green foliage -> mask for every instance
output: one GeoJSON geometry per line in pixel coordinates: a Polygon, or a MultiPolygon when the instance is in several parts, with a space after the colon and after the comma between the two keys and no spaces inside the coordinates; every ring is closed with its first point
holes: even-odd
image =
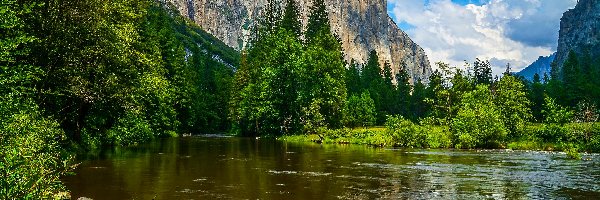
{"type": "Polygon", "coordinates": [[[66,191],[66,189],[60,181],[61,176],[65,175],[71,168],[72,159],[62,148],[60,144],[66,139],[63,131],[59,128],[57,123],[53,121],[42,117],[35,111],[25,111],[12,115],[6,115],[0,122],[0,199],[48,199],[55,198],[55,196],[66,191]]]}
{"type": "Polygon", "coordinates": [[[530,108],[531,103],[527,97],[525,87],[515,76],[505,75],[495,86],[496,90],[494,102],[501,114],[503,122],[508,131],[510,137],[517,137],[519,132],[522,132],[528,122],[531,120],[532,116],[530,108]]]}
{"type": "Polygon", "coordinates": [[[492,69],[489,60],[484,61],[477,58],[475,62],[473,64],[474,75],[475,83],[478,85],[491,85],[493,80],[492,79],[492,69]]]}
{"type": "Polygon", "coordinates": [[[457,116],[453,120],[451,126],[454,136],[453,138],[456,148],[464,148],[468,149],[475,148],[491,148],[498,147],[500,143],[506,140],[507,131],[502,120],[502,115],[500,111],[493,103],[493,97],[487,85],[479,85],[476,90],[467,93],[463,95],[462,104],[457,116]]]}
{"type": "Polygon", "coordinates": [[[543,110],[544,100],[546,91],[546,85],[541,82],[538,74],[535,74],[533,83],[531,83],[528,94],[528,97],[531,103],[531,106],[532,114],[535,120],[539,122],[543,121],[542,108],[543,110]]]}
{"type": "Polygon", "coordinates": [[[542,110],[542,114],[543,114],[545,118],[544,122],[547,123],[551,123],[564,124],[572,121],[573,117],[573,112],[568,110],[557,104],[556,104],[554,99],[550,97],[546,96],[545,99],[544,109],[542,110]]]}
{"type": "Polygon", "coordinates": [[[371,99],[369,92],[365,91],[360,96],[352,95],[347,102],[345,109],[346,117],[345,122],[347,126],[352,128],[360,126],[365,127],[374,125],[376,119],[375,116],[375,107],[373,99],[371,99]]]}
{"type": "Polygon", "coordinates": [[[293,33],[294,33],[297,38],[301,38],[300,37],[302,33],[302,26],[299,20],[299,10],[296,4],[296,0],[286,0],[286,5],[284,11],[283,19],[281,21],[281,27],[293,33]]]}
{"type": "Polygon", "coordinates": [[[322,114],[321,113],[321,106],[322,102],[318,99],[314,101],[307,107],[303,107],[302,112],[302,116],[301,121],[303,126],[304,132],[310,134],[314,134],[328,126],[327,125],[324,115],[322,114]]]}
{"type": "Polygon", "coordinates": [[[1,35],[0,42],[0,117],[0,158],[0,199],[40,199],[65,198],[58,196],[67,190],[60,181],[61,176],[65,175],[71,168],[72,158],[63,150],[61,144],[66,141],[65,134],[55,120],[43,116],[40,108],[35,104],[34,99],[37,91],[35,87],[39,82],[44,73],[40,67],[35,66],[23,59],[29,56],[31,48],[29,46],[37,42],[37,39],[28,33],[27,24],[24,19],[28,17],[38,9],[41,4],[37,2],[28,2],[24,3],[10,0],[3,0],[0,6],[0,31],[1,35]]]}
{"type": "Polygon", "coordinates": [[[315,0],[309,10],[311,10],[308,21],[307,29],[305,33],[305,37],[308,43],[314,43],[316,38],[321,37],[318,35],[326,35],[331,33],[329,20],[327,11],[325,5],[324,0],[315,0]]]}
{"type": "Polygon", "coordinates": [[[123,146],[132,145],[136,145],[150,140],[154,138],[154,136],[150,125],[148,121],[144,120],[143,117],[137,115],[133,113],[129,113],[124,117],[120,118],[117,122],[115,126],[106,133],[109,141],[114,142],[115,145],[123,146]]]}
{"type": "MultiPolygon", "coordinates": [[[[347,98],[347,92],[345,80],[345,69],[340,44],[337,40],[330,32],[323,31],[316,36],[309,40],[311,41],[305,48],[303,58],[305,65],[301,72],[300,84],[302,88],[300,90],[300,101],[302,106],[307,106],[312,102],[316,100],[321,101],[321,113],[325,118],[325,120],[329,127],[334,128],[341,127],[343,116],[342,112],[347,98]]],[[[329,26],[328,23],[321,26],[329,26]]]]}
{"type": "Polygon", "coordinates": [[[347,92],[349,96],[355,95],[359,95],[362,93],[362,89],[361,76],[359,67],[358,63],[357,65],[353,59],[350,65],[346,70],[346,76],[345,74],[346,80],[345,79],[346,83],[347,92]]]}
{"type": "Polygon", "coordinates": [[[386,123],[386,127],[395,142],[395,146],[403,147],[418,148],[423,148],[427,146],[427,135],[424,130],[420,126],[415,124],[411,121],[405,119],[401,117],[389,117],[386,123]]]}
{"type": "Polygon", "coordinates": [[[539,129],[535,131],[535,135],[543,141],[546,142],[561,142],[566,141],[568,140],[567,133],[569,132],[568,128],[563,125],[555,124],[544,124],[539,129]]]}
{"type": "Polygon", "coordinates": [[[578,151],[578,149],[572,144],[570,144],[565,147],[564,146],[564,151],[566,154],[568,158],[577,160],[581,160],[581,155],[578,151]]]}
{"type": "Polygon", "coordinates": [[[422,125],[422,129],[427,135],[426,142],[427,140],[427,147],[436,149],[439,148],[451,148],[452,146],[452,132],[450,131],[448,126],[425,125],[422,125]]]}
{"type": "Polygon", "coordinates": [[[236,98],[231,102],[232,110],[232,117],[242,128],[242,135],[254,135],[274,133],[289,134],[299,132],[300,126],[301,109],[299,99],[300,89],[299,84],[303,67],[303,47],[294,34],[284,29],[280,29],[276,33],[267,35],[260,41],[254,43],[236,75],[236,92],[232,95],[236,98]]]}

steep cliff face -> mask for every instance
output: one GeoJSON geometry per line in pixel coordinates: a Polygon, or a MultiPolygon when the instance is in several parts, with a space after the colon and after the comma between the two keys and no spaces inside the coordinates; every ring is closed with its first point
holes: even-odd
{"type": "MultiPolygon", "coordinates": [[[[359,63],[365,63],[371,50],[376,50],[381,58],[380,63],[389,62],[392,66],[394,73],[404,66],[414,80],[426,80],[430,75],[432,70],[424,50],[412,41],[407,34],[400,30],[387,13],[387,5],[386,0],[326,0],[332,30],[340,37],[347,61],[354,60],[359,63]]],[[[167,0],[175,5],[181,13],[195,22],[205,30],[223,41],[227,44],[239,50],[244,46],[249,34],[249,29],[259,16],[267,0],[167,0]]],[[[301,23],[306,26],[312,0],[296,0],[300,10],[301,23]]]]}
{"type": "Polygon", "coordinates": [[[567,58],[570,51],[573,50],[580,56],[586,53],[590,53],[592,57],[600,56],[600,1],[596,0],[579,0],[577,5],[575,8],[565,12],[561,20],[561,24],[559,36],[558,50],[556,59],[559,69],[561,69],[564,62],[567,58]]]}

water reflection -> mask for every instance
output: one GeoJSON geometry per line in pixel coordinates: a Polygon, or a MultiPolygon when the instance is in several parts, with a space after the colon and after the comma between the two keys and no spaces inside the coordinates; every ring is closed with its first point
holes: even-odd
{"type": "Polygon", "coordinates": [[[212,199],[216,198],[235,199],[436,199],[533,199],[579,198],[586,199],[600,197],[600,179],[599,156],[587,156],[588,161],[577,161],[567,160],[565,155],[552,153],[497,151],[410,150],[373,148],[361,146],[339,145],[299,144],[241,138],[195,137],[169,139],[134,148],[116,149],[104,152],[83,162],[75,176],[64,178],[74,198],[83,196],[95,199],[212,199]]]}

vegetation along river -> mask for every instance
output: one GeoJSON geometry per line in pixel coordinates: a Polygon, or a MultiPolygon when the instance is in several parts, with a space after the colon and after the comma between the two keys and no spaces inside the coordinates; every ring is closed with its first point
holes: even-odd
{"type": "Polygon", "coordinates": [[[82,161],[75,174],[64,179],[74,198],[85,197],[96,199],[309,199],[529,199],[600,199],[600,155],[585,155],[582,160],[571,160],[561,153],[494,150],[467,151],[457,150],[427,150],[376,148],[357,145],[324,145],[307,143],[289,143],[271,140],[257,140],[253,138],[215,137],[188,137],[160,140],[142,146],[109,150],[82,161]]]}

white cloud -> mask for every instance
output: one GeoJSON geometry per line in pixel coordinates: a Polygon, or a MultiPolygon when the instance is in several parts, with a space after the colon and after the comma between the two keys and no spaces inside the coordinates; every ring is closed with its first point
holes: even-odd
{"type": "Polygon", "coordinates": [[[439,61],[447,62],[455,66],[462,66],[465,60],[472,62],[475,58],[488,59],[495,64],[494,73],[499,74],[503,72],[506,64],[510,63],[514,71],[519,70],[533,62],[540,56],[549,55],[555,50],[558,37],[558,29],[562,13],[575,5],[577,0],[491,0],[482,5],[469,4],[465,5],[460,5],[449,0],[431,0],[427,1],[423,0],[389,0],[396,23],[407,23],[415,27],[405,31],[426,51],[432,64],[439,61]]]}

